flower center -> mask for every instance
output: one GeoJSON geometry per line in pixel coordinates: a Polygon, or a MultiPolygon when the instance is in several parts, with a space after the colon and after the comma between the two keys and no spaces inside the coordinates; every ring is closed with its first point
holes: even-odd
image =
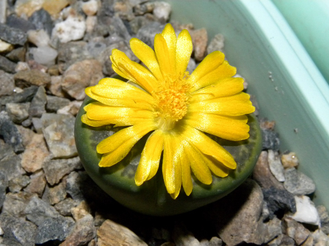
{"type": "Polygon", "coordinates": [[[176,122],[180,120],[186,115],[187,111],[187,103],[189,98],[188,91],[190,87],[185,81],[188,77],[188,73],[183,79],[179,80],[171,81],[163,86],[156,92],[157,104],[157,117],[159,120],[159,127],[165,130],[169,130],[173,128],[176,122]]]}

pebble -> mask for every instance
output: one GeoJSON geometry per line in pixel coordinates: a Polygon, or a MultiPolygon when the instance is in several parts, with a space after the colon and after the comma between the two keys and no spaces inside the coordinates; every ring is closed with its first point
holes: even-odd
{"type": "Polygon", "coordinates": [[[24,70],[17,72],[14,76],[15,81],[16,85],[23,88],[31,85],[44,86],[45,86],[51,82],[51,79],[49,75],[48,74],[35,69],[31,69],[33,70],[24,70]]]}
{"type": "Polygon", "coordinates": [[[54,206],[57,211],[63,216],[69,216],[73,215],[71,213],[72,208],[76,207],[78,202],[69,197],[62,201],[61,201],[54,206]]]}
{"type": "Polygon", "coordinates": [[[32,55],[34,60],[41,65],[50,66],[55,64],[55,60],[58,54],[58,52],[54,49],[48,46],[42,46],[44,47],[32,48],[31,47],[30,52],[32,55]]]}
{"type": "Polygon", "coordinates": [[[68,115],[76,116],[77,115],[80,108],[82,104],[82,101],[73,101],[68,104],[70,105],[64,106],[65,107],[59,109],[58,111],[57,109],[57,114],[61,114],[68,115]]]}
{"type": "Polygon", "coordinates": [[[38,47],[48,46],[50,39],[49,35],[48,34],[45,30],[41,29],[39,30],[32,30],[28,31],[27,35],[28,41],[38,47]]]}
{"type": "Polygon", "coordinates": [[[17,48],[16,48],[11,51],[7,54],[6,55],[7,58],[12,61],[17,62],[21,61],[25,61],[26,53],[26,48],[24,47],[19,47],[17,48]]]}
{"type": "Polygon", "coordinates": [[[286,234],[292,238],[293,238],[297,245],[300,245],[305,242],[305,241],[310,235],[311,234],[309,230],[304,227],[301,223],[299,223],[291,218],[287,217],[284,218],[284,219],[286,231],[286,234]]]}
{"type": "Polygon", "coordinates": [[[86,28],[85,19],[81,16],[69,16],[65,21],[57,23],[54,28],[52,32],[52,38],[57,37],[60,41],[62,43],[67,43],[73,40],[78,40],[83,38],[86,28]]]}
{"type": "Polygon", "coordinates": [[[76,158],[64,159],[55,159],[46,161],[43,165],[43,169],[48,183],[52,186],[59,183],[64,176],[70,173],[74,170],[80,167],[81,167],[80,160],[78,157],[74,157],[76,158]]]}
{"type": "Polygon", "coordinates": [[[8,43],[1,40],[0,41],[0,53],[7,53],[11,51],[14,47],[13,45],[8,43]]]}
{"type": "Polygon", "coordinates": [[[47,95],[47,101],[46,108],[47,112],[56,112],[60,109],[69,105],[70,104],[70,100],[69,99],[56,96],[47,95]]]}
{"type": "Polygon", "coordinates": [[[15,63],[11,61],[5,57],[0,55],[0,70],[2,70],[9,73],[15,73],[15,71],[16,63],[15,63]]]}
{"type": "Polygon", "coordinates": [[[120,18],[126,21],[129,21],[133,19],[134,17],[133,11],[133,7],[129,2],[128,0],[123,0],[125,1],[114,1],[113,5],[113,9],[115,13],[115,16],[120,18]]]}
{"type": "Polygon", "coordinates": [[[63,201],[66,197],[67,196],[66,189],[66,182],[64,181],[56,185],[51,187],[47,186],[43,194],[42,199],[48,203],[52,205],[54,205],[61,201],[63,201]]]}
{"type": "Polygon", "coordinates": [[[18,176],[9,181],[8,187],[10,192],[16,193],[20,191],[28,185],[30,181],[30,178],[26,175],[20,175],[22,176],[18,176]]]}
{"type": "Polygon", "coordinates": [[[271,149],[275,151],[279,151],[280,142],[278,133],[273,130],[275,129],[271,128],[264,128],[261,124],[262,136],[262,148],[265,150],[271,149]]]}
{"type": "Polygon", "coordinates": [[[311,179],[307,176],[296,169],[294,168],[289,168],[285,170],[285,179],[284,186],[287,190],[293,194],[298,195],[305,195],[313,193],[315,190],[315,184],[312,179],[311,179]]]}
{"type": "Polygon", "coordinates": [[[35,193],[40,197],[41,197],[43,193],[46,186],[46,180],[43,171],[38,171],[31,174],[30,178],[30,182],[28,186],[24,189],[25,192],[30,193],[35,193]]]}
{"type": "Polygon", "coordinates": [[[99,4],[98,1],[94,0],[90,0],[88,1],[83,3],[82,5],[82,9],[87,16],[92,16],[96,15],[97,12],[99,8],[99,4]]]}
{"type": "Polygon", "coordinates": [[[32,23],[36,28],[36,30],[42,30],[46,31],[48,35],[51,35],[52,30],[54,26],[53,22],[50,15],[46,10],[42,8],[42,9],[39,10],[34,12],[28,19],[30,23],[32,23]]]}
{"type": "Polygon", "coordinates": [[[219,206],[213,211],[218,234],[226,245],[236,245],[244,242],[256,244],[262,244],[264,241],[266,227],[265,226],[260,219],[263,206],[263,194],[259,185],[254,180],[247,180],[233,192],[223,198],[221,203],[224,206],[219,206]],[[229,207],[228,204],[232,204],[229,207]],[[241,227],[243,223],[244,227],[241,227]]]}
{"type": "Polygon", "coordinates": [[[207,32],[205,28],[201,28],[201,29],[194,30],[190,32],[193,44],[193,54],[196,61],[199,62],[203,60],[203,59],[206,55],[206,50],[208,41],[207,32]]]}
{"type": "Polygon", "coordinates": [[[46,113],[41,116],[42,131],[46,140],[48,148],[50,149],[50,152],[54,158],[66,158],[76,156],[77,152],[74,137],[74,126],[75,118],[71,116],[67,115],[60,115],[54,114],[46,113]]]}
{"type": "Polygon", "coordinates": [[[190,233],[184,225],[175,225],[175,226],[173,229],[174,233],[173,234],[173,238],[175,245],[182,246],[187,245],[196,246],[200,246],[200,243],[191,232],[190,233]]]}
{"type": "Polygon", "coordinates": [[[20,134],[17,128],[14,124],[10,119],[8,115],[5,111],[1,111],[0,114],[0,134],[6,143],[12,146],[13,148],[15,153],[20,153],[24,151],[24,147],[22,144],[22,139],[20,134]]]}
{"type": "Polygon", "coordinates": [[[172,9],[170,4],[166,2],[158,1],[156,1],[154,7],[153,12],[154,16],[164,22],[168,21],[172,9]]]}
{"type": "Polygon", "coordinates": [[[62,82],[62,89],[75,99],[79,100],[83,100],[85,97],[85,88],[89,86],[96,85],[99,80],[103,78],[102,70],[102,66],[100,62],[94,59],[89,59],[74,63],[68,68],[63,75],[62,82]]]}
{"type": "Polygon", "coordinates": [[[26,33],[30,30],[34,30],[36,28],[34,24],[24,18],[19,17],[14,14],[7,16],[6,25],[7,25],[12,28],[20,29],[22,31],[26,33]]]}
{"type": "Polygon", "coordinates": [[[19,124],[20,124],[29,117],[29,113],[30,103],[28,102],[26,103],[7,103],[6,106],[6,112],[7,112],[9,117],[14,123],[19,124]]]}
{"type": "Polygon", "coordinates": [[[0,0],[0,23],[5,23],[6,21],[6,16],[7,4],[7,0],[0,0]]]}
{"type": "Polygon", "coordinates": [[[279,156],[277,152],[276,154],[273,150],[268,150],[268,161],[270,170],[275,177],[279,182],[284,182],[285,180],[284,173],[284,169],[279,156]]]}
{"type": "Polygon", "coordinates": [[[156,22],[151,22],[151,23],[141,27],[136,35],[138,39],[139,39],[148,45],[148,46],[153,47],[154,45],[154,38],[157,33],[161,33],[164,27],[164,25],[160,23],[155,21],[156,22]]]}
{"type": "Polygon", "coordinates": [[[55,18],[59,15],[60,11],[64,9],[68,4],[69,6],[70,1],[68,0],[45,0],[43,4],[43,9],[44,9],[54,18],[55,18]]]}
{"type": "Polygon", "coordinates": [[[325,234],[329,235],[329,215],[328,211],[325,206],[321,205],[317,206],[317,208],[321,223],[321,229],[325,234]]]}
{"type": "Polygon", "coordinates": [[[1,172],[0,175],[0,209],[2,208],[6,195],[6,190],[8,186],[8,180],[4,173],[1,172]]]}
{"type": "Polygon", "coordinates": [[[31,139],[28,145],[26,145],[26,149],[22,155],[22,160],[21,164],[25,171],[30,172],[28,173],[33,173],[41,169],[49,154],[48,147],[47,149],[46,143],[42,134],[34,134],[31,139]]]}
{"type": "Polygon", "coordinates": [[[284,154],[281,156],[281,161],[284,168],[288,168],[297,167],[299,164],[299,160],[296,154],[297,153],[291,152],[290,153],[284,154]]]}
{"type": "Polygon", "coordinates": [[[9,95],[13,94],[14,92],[15,86],[15,82],[13,77],[14,76],[10,74],[0,70],[0,96],[9,95]]]}
{"type": "Polygon", "coordinates": [[[30,16],[36,11],[42,8],[42,3],[43,5],[44,0],[17,0],[15,4],[15,13],[19,16],[25,16],[29,17],[30,16]]]}
{"type": "Polygon", "coordinates": [[[296,209],[297,211],[293,214],[290,217],[299,222],[308,224],[320,226],[320,219],[316,208],[314,204],[310,199],[309,197],[305,196],[295,196],[296,205],[296,209]]]}
{"type": "Polygon", "coordinates": [[[49,85],[48,83],[47,89],[54,95],[59,98],[65,98],[66,94],[65,93],[62,89],[61,82],[62,84],[62,76],[51,76],[51,81],[49,85]]]}
{"type": "Polygon", "coordinates": [[[37,91],[32,100],[30,105],[29,112],[30,117],[36,117],[40,118],[41,117],[43,113],[46,113],[45,104],[46,106],[47,100],[46,91],[44,87],[42,86],[40,86],[37,91]]]}
{"type": "Polygon", "coordinates": [[[110,220],[106,220],[97,231],[98,241],[99,245],[121,245],[122,242],[124,242],[128,245],[142,246],[146,246],[148,245],[133,232],[127,228],[110,220]]]}
{"type": "Polygon", "coordinates": [[[207,54],[209,54],[213,52],[214,51],[219,51],[224,52],[224,43],[225,39],[223,35],[221,34],[216,34],[211,40],[207,47],[207,54]]]}
{"type": "Polygon", "coordinates": [[[22,46],[26,43],[27,39],[27,34],[23,31],[19,29],[15,28],[13,28],[5,24],[0,23],[0,39],[10,44],[16,45],[20,45],[22,46]]]}

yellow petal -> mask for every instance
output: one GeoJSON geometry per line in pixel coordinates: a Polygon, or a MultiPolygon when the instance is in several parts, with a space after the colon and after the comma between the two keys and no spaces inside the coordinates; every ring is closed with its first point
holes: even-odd
{"type": "Polygon", "coordinates": [[[255,110],[250,100],[250,96],[247,94],[242,92],[232,96],[226,97],[222,97],[209,100],[192,103],[189,105],[188,112],[214,113],[215,114],[230,116],[238,116],[253,113],[255,110]]]}
{"type": "Polygon", "coordinates": [[[151,179],[156,174],[158,169],[162,151],[163,151],[164,144],[164,140],[162,134],[162,132],[158,131],[154,131],[149,137],[146,143],[142,153],[141,157],[135,176],[135,181],[136,185],[140,186],[141,185],[146,181],[151,179]]]}
{"type": "Polygon", "coordinates": [[[177,39],[176,34],[171,24],[167,23],[169,24],[166,24],[161,34],[164,38],[166,42],[168,49],[168,53],[167,55],[169,59],[171,70],[171,74],[176,73],[176,47],[177,39]]]}
{"type": "Polygon", "coordinates": [[[175,54],[175,50],[171,52],[174,54],[170,54],[170,51],[165,39],[161,34],[156,34],[155,36],[154,47],[156,55],[160,68],[161,71],[163,75],[164,79],[169,78],[171,78],[177,75],[176,73],[175,54]]]}
{"type": "Polygon", "coordinates": [[[228,176],[230,170],[225,166],[221,163],[215,159],[209,156],[203,155],[204,158],[203,158],[205,162],[208,167],[213,173],[214,174],[219,177],[223,178],[228,176]]]}
{"type": "Polygon", "coordinates": [[[188,113],[184,119],[184,122],[192,127],[204,132],[217,136],[221,138],[233,141],[237,141],[244,140],[249,138],[249,126],[247,123],[248,120],[246,115],[238,116],[222,116],[214,114],[196,113],[188,113]]]}
{"type": "Polygon", "coordinates": [[[204,154],[208,156],[210,156],[214,158],[230,169],[236,169],[237,164],[231,154],[217,143],[198,130],[188,126],[185,126],[185,128],[182,132],[188,142],[198,149],[204,154]]]}
{"type": "Polygon", "coordinates": [[[130,46],[133,52],[147,67],[153,74],[158,80],[162,80],[163,78],[154,50],[144,43],[138,39],[133,37],[130,41],[130,46]]]}
{"type": "Polygon", "coordinates": [[[163,177],[166,189],[173,199],[176,199],[180,191],[181,187],[181,160],[180,156],[183,149],[177,141],[175,137],[169,135],[165,135],[164,142],[164,150],[162,168],[163,177]]]}
{"type": "Polygon", "coordinates": [[[205,57],[203,60],[196,68],[192,73],[188,79],[187,82],[192,86],[191,91],[194,91],[200,88],[200,86],[198,82],[201,78],[215,70],[224,62],[224,57],[225,57],[223,53],[219,51],[214,51],[205,57]]]}
{"type": "Polygon", "coordinates": [[[114,49],[111,56],[112,66],[115,72],[119,74],[121,76],[137,84],[143,88],[150,93],[152,93],[157,85],[157,80],[149,70],[143,66],[137,63],[130,60],[124,52],[114,49]]]}
{"type": "Polygon", "coordinates": [[[237,94],[243,90],[244,89],[243,82],[244,84],[244,79],[240,78],[224,78],[215,83],[209,85],[194,92],[191,97],[190,102],[204,101],[205,100],[220,97],[224,97],[233,95],[237,94]]]}
{"type": "Polygon", "coordinates": [[[188,64],[190,59],[193,48],[191,37],[188,31],[184,29],[178,36],[176,48],[176,70],[177,74],[181,77],[183,77],[187,69],[188,64]]]}
{"type": "Polygon", "coordinates": [[[83,123],[90,125],[89,123],[93,122],[98,123],[96,122],[108,123],[104,125],[115,124],[118,126],[126,126],[136,124],[144,120],[152,120],[154,116],[153,112],[149,110],[143,110],[136,108],[132,108],[116,107],[108,106],[98,102],[93,102],[83,107],[86,112],[85,116],[83,120],[83,123]]]}
{"type": "Polygon", "coordinates": [[[190,164],[187,153],[186,149],[186,145],[189,144],[185,141],[183,141],[184,145],[184,149],[182,153],[181,160],[182,178],[182,185],[186,195],[189,196],[191,193],[193,189],[193,185],[192,181],[190,164]]]}
{"type": "Polygon", "coordinates": [[[203,158],[202,153],[197,149],[189,144],[188,144],[186,148],[186,152],[188,157],[191,168],[195,176],[201,183],[209,185],[212,183],[212,176],[210,171],[203,158]]]}
{"type": "Polygon", "coordinates": [[[123,146],[128,149],[130,150],[135,144],[140,139],[149,132],[155,129],[155,126],[153,122],[147,121],[143,123],[145,124],[140,124],[131,126],[123,129],[117,132],[111,136],[103,140],[98,144],[96,149],[99,154],[103,154],[112,152],[118,149],[123,148],[123,146]]]}

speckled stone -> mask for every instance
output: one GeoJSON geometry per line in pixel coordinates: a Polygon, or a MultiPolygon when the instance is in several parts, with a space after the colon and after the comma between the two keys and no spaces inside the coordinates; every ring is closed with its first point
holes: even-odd
{"type": "Polygon", "coordinates": [[[44,86],[45,86],[50,83],[51,79],[49,75],[48,74],[35,69],[31,70],[24,70],[17,72],[14,76],[15,82],[17,86],[22,87],[26,87],[31,85],[44,86]]]}
{"type": "Polygon", "coordinates": [[[287,190],[293,194],[298,195],[304,195],[313,193],[315,190],[315,184],[312,179],[311,179],[306,175],[294,168],[289,168],[285,170],[285,179],[284,186],[287,190]]]}
{"type": "Polygon", "coordinates": [[[15,45],[19,45],[23,46],[26,43],[27,39],[27,34],[23,31],[19,29],[15,28],[13,28],[5,24],[0,23],[0,39],[11,44],[15,45]]]}

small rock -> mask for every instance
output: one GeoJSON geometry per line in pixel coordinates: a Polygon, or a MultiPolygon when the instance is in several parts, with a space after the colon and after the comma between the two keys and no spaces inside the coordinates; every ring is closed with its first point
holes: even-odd
{"type": "Polygon", "coordinates": [[[6,55],[7,58],[12,61],[17,62],[21,61],[21,62],[25,61],[26,53],[26,48],[24,47],[20,47],[16,48],[11,51],[7,54],[6,55]]]}
{"type": "Polygon", "coordinates": [[[299,161],[297,155],[293,152],[291,152],[287,154],[283,154],[281,158],[281,161],[284,168],[288,168],[297,167],[299,165],[299,161]]]}
{"type": "Polygon", "coordinates": [[[43,4],[43,9],[45,10],[54,18],[58,17],[58,15],[62,9],[64,9],[68,4],[69,6],[70,2],[69,0],[46,0],[43,4]]]}
{"type": "Polygon", "coordinates": [[[200,29],[194,30],[190,32],[193,44],[193,49],[194,57],[196,61],[202,61],[206,54],[206,50],[208,41],[207,32],[205,28],[200,29]]]}
{"type": "Polygon", "coordinates": [[[287,217],[284,218],[284,219],[286,230],[286,234],[292,238],[294,239],[297,244],[297,245],[301,245],[310,235],[310,233],[308,229],[307,229],[301,224],[297,222],[291,218],[287,217]]]}
{"type": "Polygon", "coordinates": [[[222,240],[220,238],[216,237],[212,237],[209,242],[209,246],[222,246],[223,244],[222,240]]]}
{"type": "MultiPolygon", "coordinates": [[[[17,72],[25,70],[30,70],[30,67],[28,63],[23,61],[24,62],[17,62],[17,67],[16,65],[15,71],[17,72]]],[[[20,87],[19,89],[21,89],[20,87]]]]}
{"type": "Polygon", "coordinates": [[[194,235],[186,229],[184,225],[176,225],[173,230],[173,238],[175,245],[180,246],[188,246],[186,245],[195,246],[200,246],[200,242],[196,239],[194,235]]]}
{"type": "Polygon", "coordinates": [[[223,35],[221,34],[216,34],[213,39],[212,39],[207,47],[207,54],[209,54],[215,51],[219,51],[224,52],[223,47],[224,49],[224,43],[225,39],[223,35]]]}
{"type": "Polygon", "coordinates": [[[15,70],[16,64],[5,57],[0,55],[0,70],[2,70],[9,73],[15,73],[15,70]]]}
{"type": "Polygon", "coordinates": [[[78,202],[74,200],[71,198],[66,198],[65,200],[61,201],[54,206],[57,211],[63,216],[71,216],[71,209],[75,207],[75,205],[76,207],[78,202]]]}
{"type": "Polygon", "coordinates": [[[36,117],[40,118],[42,114],[46,112],[45,106],[47,102],[46,90],[45,89],[43,86],[40,86],[37,91],[31,102],[30,108],[29,109],[29,113],[30,117],[36,117]]]}
{"type": "Polygon", "coordinates": [[[145,16],[136,16],[134,19],[129,22],[129,30],[131,35],[135,36],[138,32],[140,28],[146,25],[147,25],[151,24],[152,20],[151,20],[145,16]]]}
{"type": "Polygon", "coordinates": [[[30,30],[28,33],[28,41],[38,47],[48,46],[49,40],[50,42],[50,38],[49,36],[45,30],[41,29],[42,30],[30,30]]]}
{"type": "Polygon", "coordinates": [[[63,181],[60,183],[52,187],[48,188],[48,186],[46,186],[46,189],[42,197],[43,200],[48,202],[49,204],[54,205],[65,199],[67,194],[66,191],[66,183],[67,182],[63,181]]]}
{"type": "Polygon", "coordinates": [[[42,8],[42,3],[43,5],[44,0],[20,0],[15,2],[15,13],[19,16],[25,16],[29,17],[30,16],[36,11],[42,8]]]}
{"type": "Polygon", "coordinates": [[[82,189],[83,184],[88,178],[87,174],[83,172],[76,172],[74,171],[70,173],[67,178],[67,193],[75,200],[80,202],[84,200],[84,194],[82,193],[83,187],[82,189]]]}
{"type": "MultiPolygon", "coordinates": [[[[30,246],[34,246],[34,239],[36,235],[37,231],[37,226],[32,223],[22,218],[20,218],[3,213],[0,216],[0,226],[2,229],[4,233],[3,237],[14,241],[7,245],[14,246],[16,241],[18,246],[19,245],[30,246]]],[[[1,243],[1,245],[6,245],[6,244],[1,243]]]]}
{"type": "Polygon", "coordinates": [[[6,195],[6,190],[8,186],[8,180],[5,174],[1,172],[0,173],[0,209],[2,208],[6,195]]]}
{"type": "Polygon", "coordinates": [[[98,241],[99,245],[109,246],[112,245],[121,245],[123,241],[124,242],[128,245],[143,246],[147,246],[147,244],[133,232],[127,228],[110,220],[106,220],[102,225],[97,231],[98,241]]]}
{"type": "Polygon", "coordinates": [[[137,38],[148,45],[148,46],[153,47],[154,45],[154,38],[156,34],[161,33],[164,28],[164,25],[159,23],[160,22],[151,22],[150,24],[143,26],[140,28],[137,34],[137,38]]]}
{"type": "Polygon", "coordinates": [[[153,13],[157,18],[165,22],[168,21],[169,17],[171,13],[171,5],[169,3],[160,1],[156,1],[154,6],[153,13]]]}
{"type": "Polygon", "coordinates": [[[82,101],[71,101],[69,105],[65,106],[57,111],[57,114],[61,114],[70,115],[76,116],[77,115],[80,108],[82,104],[82,101]]]}
{"type": "Polygon", "coordinates": [[[26,175],[20,175],[22,176],[18,176],[10,180],[8,185],[10,192],[16,193],[20,191],[29,184],[30,180],[30,178],[26,175]]]}
{"type": "Polygon", "coordinates": [[[97,12],[99,8],[99,3],[95,0],[89,0],[88,2],[84,2],[82,5],[82,9],[87,16],[92,16],[96,15],[97,12]]]}
{"type": "Polygon", "coordinates": [[[87,45],[87,49],[89,53],[90,53],[92,57],[96,58],[107,48],[105,43],[101,41],[90,41],[87,45]]]}
{"type": "Polygon", "coordinates": [[[80,16],[69,16],[65,21],[57,23],[54,28],[52,32],[52,37],[56,37],[59,38],[60,42],[63,43],[67,43],[73,40],[78,40],[83,38],[86,28],[86,26],[84,18],[80,16]]]}
{"type": "Polygon", "coordinates": [[[92,58],[90,54],[87,49],[87,42],[81,41],[75,41],[77,42],[72,42],[61,44],[59,45],[58,50],[58,62],[61,63],[65,63],[65,65],[63,69],[64,71],[70,66],[76,62],[92,58]]]}
{"type": "Polygon", "coordinates": [[[279,151],[280,142],[278,133],[271,129],[269,129],[261,128],[262,132],[262,140],[263,138],[262,145],[262,149],[266,150],[271,149],[277,152],[278,151],[279,151]]]}
{"type": "Polygon", "coordinates": [[[96,229],[94,225],[94,220],[92,216],[93,215],[87,214],[82,218],[77,221],[74,228],[73,229],[66,239],[60,246],[72,246],[85,245],[90,241],[96,236],[96,229]]]}
{"type": "Polygon", "coordinates": [[[277,153],[276,153],[272,150],[268,150],[268,159],[269,167],[272,173],[279,182],[284,182],[285,180],[284,173],[284,169],[279,157],[277,153]]]}
{"type": "Polygon", "coordinates": [[[51,93],[57,97],[65,97],[65,93],[62,89],[61,82],[62,84],[62,76],[51,76],[51,80],[50,84],[48,84],[47,88],[49,89],[51,93]]]}
{"type": "Polygon", "coordinates": [[[1,40],[0,41],[0,53],[7,53],[11,51],[12,49],[13,51],[14,46],[11,44],[5,42],[1,40]]]}
{"type": "Polygon", "coordinates": [[[46,181],[44,173],[41,171],[37,171],[39,172],[36,172],[31,175],[30,176],[30,183],[24,190],[25,192],[30,193],[34,193],[38,194],[39,197],[41,197],[44,191],[46,185],[46,181]]]}
{"type": "Polygon", "coordinates": [[[42,72],[38,70],[32,69],[34,70],[24,70],[17,72],[14,76],[15,81],[17,86],[22,87],[27,87],[31,85],[44,86],[45,86],[51,82],[51,80],[50,76],[46,73],[42,72]]]}
{"type": "Polygon", "coordinates": [[[6,110],[8,114],[8,115],[13,122],[16,123],[20,124],[29,117],[29,113],[30,103],[28,102],[26,103],[7,103],[6,106],[6,110]]]}
{"type": "Polygon", "coordinates": [[[114,1],[113,5],[113,9],[116,17],[117,17],[123,20],[128,21],[132,20],[134,17],[133,11],[133,7],[129,2],[128,0],[123,0],[125,1],[114,1]]]}
{"type": "Polygon", "coordinates": [[[45,218],[41,223],[37,224],[38,226],[38,230],[35,239],[35,243],[38,244],[42,244],[47,242],[56,240],[61,241],[62,241],[68,236],[75,224],[72,218],[68,217],[64,217],[60,216],[62,217],[54,217],[56,218],[49,217],[45,218]]]}
{"type": "Polygon", "coordinates": [[[3,205],[2,213],[4,213],[10,215],[14,217],[22,217],[25,213],[25,209],[30,200],[32,196],[33,195],[22,192],[16,193],[10,193],[10,192],[6,194],[6,197],[4,202],[3,205]]]}
{"type": "Polygon", "coordinates": [[[47,95],[47,101],[46,108],[47,112],[56,112],[60,109],[69,105],[70,104],[70,100],[66,98],[62,98],[57,96],[53,96],[47,95]]]}
{"type": "Polygon", "coordinates": [[[5,23],[6,21],[6,15],[7,5],[7,1],[5,0],[1,0],[0,3],[0,23],[5,23]]]}
{"type": "Polygon", "coordinates": [[[27,34],[23,31],[19,29],[10,27],[8,25],[0,23],[0,39],[10,44],[16,45],[20,45],[22,46],[26,43],[27,39],[27,34]]]}
{"type": "Polygon", "coordinates": [[[321,229],[325,234],[329,235],[329,214],[325,206],[321,205],[319,205],[318,207],[317,205],[317,210],[320,218],[321,224],[321,229]]]}
{"type": "Polygon", "coordinates": [[[87,16],[85,24],[86,24],[86,33],[89,34],[94,33],[92,32],[96,29],[94,28],[97,28],[97,17],[95,16],[87,16]]]}
{"type": "Polygon", "coordinates": [[[257,162],[253,172],[253,178],[259,183],[262,188],[267,189],[273,187],[277,189],[284,189],[282,184],[274,177],[270,170],[268,162],[268,152],[263,150],[260,154],[257,162]]]}
{"type": "Polygon", "coordinates": [[[304,174],[300,172],[294,168],[289,168],[285,170],[285,178],[284,187],[290,192],[295,195],[304,195],[313,193],[315,190],[315,184],[312,179],[311,179],[304,174]]]}
{"type": "Polygon", "coordinates": [[[248,180],[234,191],[225,197],[221,199],[221,203],[216,203],[214,210],[210,216],[214,218],[218,233],[221,239],[228,245],[236,245],[243,242],[258,244],[263,244],[265,235],[266,228],[260,219],[263,206],[263,197],[262,190],[256,182],[252,180],[248,180]],[[229,207],[228,204],[232,204],[229,207]]]}
{"type": "Polygon", "coordinates": [[[33,59],[38,63],[42,65],[49,66],[53,65],[55,64],[55,60],[58,54],[58,52],[54,49],[48,46],[44,46],[42,47],[34,48],[30,48],[29,52],[33,55],[33,59]]]}
{"type": "Polygon", "coordinates": [[[71,116],[67,115],[59,115],[46,113],[42,115],[41,119],[42,125],[42,130],[48,146],[53,157],[58,158],[77,156],[77,151],[75,143],[74,134],[74,126],[75,118],[71,116]]]}
{"type": "Polygon", "coordinates": [[[141,15],[146,15],[144,14],[149,13],[153,12],[154,6],[155,8],[155,3],[153,2],[147,2],[134,6],[134,8],[133,9],[136,16],[141,15]]]}
{"type": "Polygon", "coordinates": [[[267,189],[263,189],[264,198],[267,204],[267,206],[269,213],[269,217],[272,219],[275,215],[276,212],[281,211],[285,211],[283,212],[289,211],[293,213],[297,212],[296,211],[296,207],[295,200],[293,195],[287,191],[283,189],[277,189],[273,187],[271,187],[267,189]]]}
{"type": "Polygon", "coordinates": [[[314,204],[310,199],[309,197],[305,196],[295,196],[296,205],[296,209],[297,211],[293,214],[290,217],[299,222],[308,224],[320,226],[320,219],[316,208],[314,204]]]}
{"type": "Polygon", "coordinates": [[[1,113],[0,111],[0,134],[6,143],[12,146],[14,150],[15,153],[20,153],[24,151],[24,147],[22,143],[22,139],[20,134],[17,128],[11,120],[6,112],[2,111],[1,113]]]}
{"type": "Polygon", "coordinates": [[[15,87],[15,83],[14,79],[12,75],[0,70],[0,96],[8,95],[12,95],[14,92],[15,87]]]}
{"type": "Polygon", "coordinates": [[[280,220],[276,217],[270,220],[265,224],[267,229],[265,235],[264,243],[267,243],[273,240],[278,237],[278,236],[282,234],[282,225],[281,220],[280,220]]]}
{"type": "Polygon", "coordinates": [[[26,200],[23,209],[24,209],[24,214],[27,215],[28,219],[34,223],[38,225],[42,223],[45,218],[52,218],[61,217],[57,211],[56,212],[55,208],[48,203],[39,198],[38,196],[34,194],[35,195],[30,196],[28,200],[27,201],[26,200]]]}
{"type": "Polygon", "coordinates": [[[322,232],[322,230],[319,229],[315,230],[312,234],[312,236],[314,245],[319,246],[324,246],[329,245],[329,236],[322,232]]]}
{"type": "Polygon", "coordinates": [[[76,158],[66,159],[57,159],[49,160],[44,163],[43,168],[48,183],[52,186],[59,183],[61,179],[75,169],[81,166],[79,157],[74,157],[76,158]]]}
{"type": "Polygon", "coordinates": [[[87,201],[82,201],[78,206],[71,209],[71,213],[74,219],[77,221],[81,219],[87,215],[90,214],[90,208],[86,202],[87,201]]]}
{"type": "Polygon", "coordinates": [[[27,19],[32,23],[33,23],[36,28],[36,30],[45,30],[49,36],[50,34],[51,36],[51,32],[54,26],[50,14],[42,8],[37,11],[36,11],[27,19]]]}
{"type": "Polygon", "coordinates": [[[300,245],[303,246],[314,246],[314,240],[312,236],[310,236],[310,238],[309,236],[303,244],[300,245]]]}
{"type": "Polygon", "coordinates": [[[12,14],[8,16],[7,17],[6,25],[7,25],[12,28],[20,29],[22,31],[26,33],[30,30],[34,30],[36,28],[34,25],[34,24],[23,18],[21,18],[15,15],[16,14],[12,14]]]}
{"type": "Polygon", "coordinates": [[[102,66],[99,61],[94,59],[91,59],[77,62],[68,68],[63,75],[62,84],[62,89],[68,93],[69,95],[78,100],[81,100],[85,98],[85,87],[92,86],[97,84],[99,80],[103,78],[102,70],[102,66]]]}
{"type": "Polygon", "coordinates": [[[281,246],[295,246],[295,242],[294,239],[293,239],[290,237],[284,234],[280,243],[281,246]]]}

